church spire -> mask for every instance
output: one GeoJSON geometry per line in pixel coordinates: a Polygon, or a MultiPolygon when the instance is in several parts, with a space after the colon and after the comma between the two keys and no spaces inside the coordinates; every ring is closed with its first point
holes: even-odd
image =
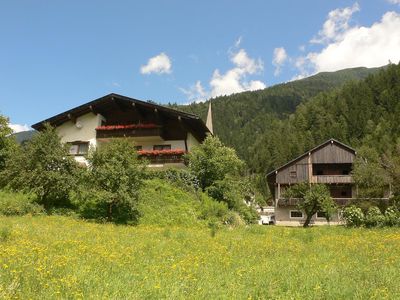
{"type": "Polygon", "coordinates": [[[206,124],[207,127],[211,133],[212,135],[213,133],[213,129],[212,112],[211,105],[211,101],[210,99],[209,105],[207,117],[206,124]]]}

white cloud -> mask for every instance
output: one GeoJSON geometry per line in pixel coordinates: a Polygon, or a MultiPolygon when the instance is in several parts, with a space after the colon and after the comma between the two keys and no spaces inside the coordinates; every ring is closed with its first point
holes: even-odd
{"type": "Polygon", "coordinates": [[[252,75],[258,73],[264,69],[263,63],[261,59],[256,60],[249,57],[244,49],[241,49],[237,52],[232,54],[231,60],[235,67],[229,70],[225,74],[221,74],[218,69],[215,70],[210,81],[211,91],[210,93],[212,97],[223,95],[228,95],[233,93],[237,93],[245,91],[262,89],[267,86],[261,81],[247,81],[246,79],[247,75],[252,75]]]}
{"type": "Polygon", "coordinates": [[[360,9],[357,1],[352,7],[340,8],[329,12],[327,19],[323,25],[323,28],[319,31],[318,36],[313,38],[310,43],[317,43],[326,44],[332,41],[335,41],[342,38],[340,37],[350,28],[349,22],[353,14],[360,9]]]}
{"type": "Polygon", "coordinates": [[[384,65],[391,61],[397,63],[400,61],[400,14],[393,12],[386,12],[380,21],[375,23],[370,27],[353,27],[346,31],[341,39],[328,45],[322,51],[308,54],[308,59],[317,72],[324,71],[333,71],[346,68],[362,66],[369,67],[376,67],[384,65]]]}
{"type": "Polygon", "coordinates": [[[160,74],[167,73],[167,74],[172,72],[172,66],[170,58],[164,53],[160,53],[160,54],[149,59],[147,64],[143,66],[141,66],[140,72],[143,74],[152,74],[150,73],[160,74]]]}
{"type": "Polygon", "coordinates": [[[273,61],[272,62],[275,67],[274,76],[278,76],[279,75],[281,71],[281,67],[285,62],[287,59],[287,55],[286,51],[283,47],[279,47],[274,49],[273,57],[273,61]]]}
{"type": "MultiPolygon", "coordinates": [[[[264,66],[263,61],[259,59],[254,59],[248,56],[247,52],[243,48],[233,52],[229,49],[230,59],[234,66],[234,67],[222,74],[217,68],[213,73],[209,83],[211,89],[208,91],[203,87],[200,81],[198,81],[188,89],[180,88],[178,89],[187,96],[190,102],[197,101],[195,102],[203,101],[211,97],[215,97],[223,95],[228,95],[245,91],[264,89],[266,86],[264,82],[257,80],[248,80],[247,76],[257,74],[264,70],[264,66]]],[[[240,38],[235,42],[235,46],[240,44],[241,38],[240,38]]]]}
{"type": "Polygon", "coordinates": [[[231,60],[237,67],[239,69],[244,73],[253,74],[263,70],[263,63],[260,59],[256,61],[256,60],[252,59],[249,57],[244,49],[240,49],[237,53],[232,56],[231,60]]]}
{"type": "Polygon", "coordinates": [[[389,3],[394,4],[399,4],[400,6],[400,0],[388,0],[389,3]]]}
{"type": "Polygon", "coordinates": [[[324,43],[321,50],[307,53],[294,59],[294,66],[298,69],[299,73],[293,79],[305,77],[319,72],[328,71],[334,71],[342,69],[362,66],[367,67],[377,67],[388,64],[389,60],[397,64],[400,60],[400,13],[394,12],[386,12],[379,21],[376,22],[369,27],[360,25],[350,26],[349,24],[352,13],[360,9],[357,3],[352,6],[342,9],[337,9],[329,13],[328,18],[318,36],[319,41],[324,43]]]}
{"type": "Polygon", "coordinates": [[[203,87],[201,83],[201,81],[197,81],[194,85],[192,85],[189,89],[179,88],[180,91],[186,95],[190,103],[193,102],[201,102],[205,101],[208,97],[208,94],[203,87]]]}
{"type": "Polygon", "coordinates": [[[11,124],[11,122],[8,126],[12,129],[14,133],[25,131],[28,131],[32,129],[26,124],[22,125],[23,124],[11,124]]]}

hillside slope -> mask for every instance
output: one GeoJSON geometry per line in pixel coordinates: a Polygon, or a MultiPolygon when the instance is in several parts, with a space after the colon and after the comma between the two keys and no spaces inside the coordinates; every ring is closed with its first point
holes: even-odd
{"type": "MultiPolygon", "coordinates": [[[[273,124],[293,113],[300,104],[322,92],[328,91],[340,87],[348,81],[364,79],[369,75],[377,72],[379,68],[367,69],[369,68],[354,68],[342,70],[335,72],[325,72],[303,79],[273,86],[263,90],[239,93],[227,96],[223,96],[212,99],[213,107],[213,121],[215,134],[227,145],[235,148],[241,158],[245,159],[248,164],[253,167],[254,163],[252,162],[253,156],[251,150],[257,142],[273,124]]],[[[189,105],[177,107],[181,110],[199,115],[205,120],[209,101],[202,103],[194,103],[189,105]]]]}
{"type": "Polygon", "coordinates": [[[253,158],[249,163],[253,170],[261,172],[268,171],[308,150],[312,147],[330,138],[335,138],[357,149],[367,147],[379,154],[392,155],[400,144],[400,64],[396,65],[393,64],[361,81],[347,83],[342,88],[319,94],[313,98],[299,105],[294,113],[287,118],[280,120],[276,119],[269,124],[268,128],[263,134],[259,135],[249,150],[249,156],[253,158]]]}

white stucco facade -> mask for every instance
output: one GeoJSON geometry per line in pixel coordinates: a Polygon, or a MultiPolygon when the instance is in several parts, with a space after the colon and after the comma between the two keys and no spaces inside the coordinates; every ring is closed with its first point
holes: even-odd
{"type": "Polygon", "coordinates": [[[187,138],[187,145],[189,153],[191,151],[193,147],[198,146],[200,144],[194,136],[190,133],[188,133],[187,138]]]}
{"type": "Polygon", "coordinates": [[[102,117],[99,113],[96,115],[92,113],[88,113],[79,117],[73,121],[71,120],[60,125],[61,126],[56,127],[56,131],[60,137],[62,142],[66,143],[68,142],[81,141],[85,141],[89,142],[91,146],[96,146],[96,127],[101,125],[102,117]]]}
{"type": "MultiPolygon", "coordinates": [[[[106,142],[110,139],[96,139],[96,127],[101,126],[103,121],[105,121],[104,117],[100,114],[88,113],[73,120],[70,120],[56,127],[56,131],[63,143],[71,143],[86,142],[89,144],[89,148],[101,147],[101,144],[106,142]]],[[[184,140],[165,140],[160,136],[132,137],[127,137],[137,146],[141,146],[141,150],[145,150],[150,151],[154,149],[153,147],[157,145],[170,145],[172,150],[177,150],[190,151],[195,146],[200,144],[194,136],[188,132],[186,141],[184,140]]],[[[80,154],[74,156],[76,161],[87,165],[87,162],[84,155],[80,154]]],[[[183,162],[176,165],[179,166],[184,166],[183,162]]],[[[176,164],[167,164],[172,166],[176,164]]]]}

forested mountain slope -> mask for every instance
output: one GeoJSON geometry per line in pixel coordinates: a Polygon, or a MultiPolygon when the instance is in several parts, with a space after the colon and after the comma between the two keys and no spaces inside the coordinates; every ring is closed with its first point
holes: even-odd
{"type": "MultiPolygon", "coordinates": [[[[363,79],[369,75],[378,72],[377,68],[372,69],[364,68],[355,68],[332,72],[325,72],[300,80],[278,85],[262,90],[235,94],[212,99],[214,132],[225,144],[234,147],[241,158],[245,159],[251,169],[258,172],[269,169],[302,150],[310,143],[303,142],[299,145],[288,149],[285,145],[286,136],[279,132],[282,120],[287,120],[289,115],[295,112],[300,103],[303,103],[320,93],[341,87],[345,82],[363,79]],[[271,148],[271,151],[263,152],[267,149],[271,148]],[[281,148],[285,148],[282,152],[281,148]]],[[[179,109],[199,115],[205,120],[209,101],[202,103],[195,103],[185,106],[180,106],[179,109]]]]}
{"type": "Polygon", "coordinates": [[[294,113],[287,118],[281,120],[275,119],[263,134],[258,137],[249,150],[249,164],[252,169],[261,172],[267,171],[306,151],[310,148],[332,137],[337,139],[357,149],[362,146],[370,148],[379,154],[391,155],[400,144],[400,64],[396,65],[393,64],[375,74],[368,76],[365,80],[347,83],[340,89],[322,93],[299,105],[294,113]]]}

